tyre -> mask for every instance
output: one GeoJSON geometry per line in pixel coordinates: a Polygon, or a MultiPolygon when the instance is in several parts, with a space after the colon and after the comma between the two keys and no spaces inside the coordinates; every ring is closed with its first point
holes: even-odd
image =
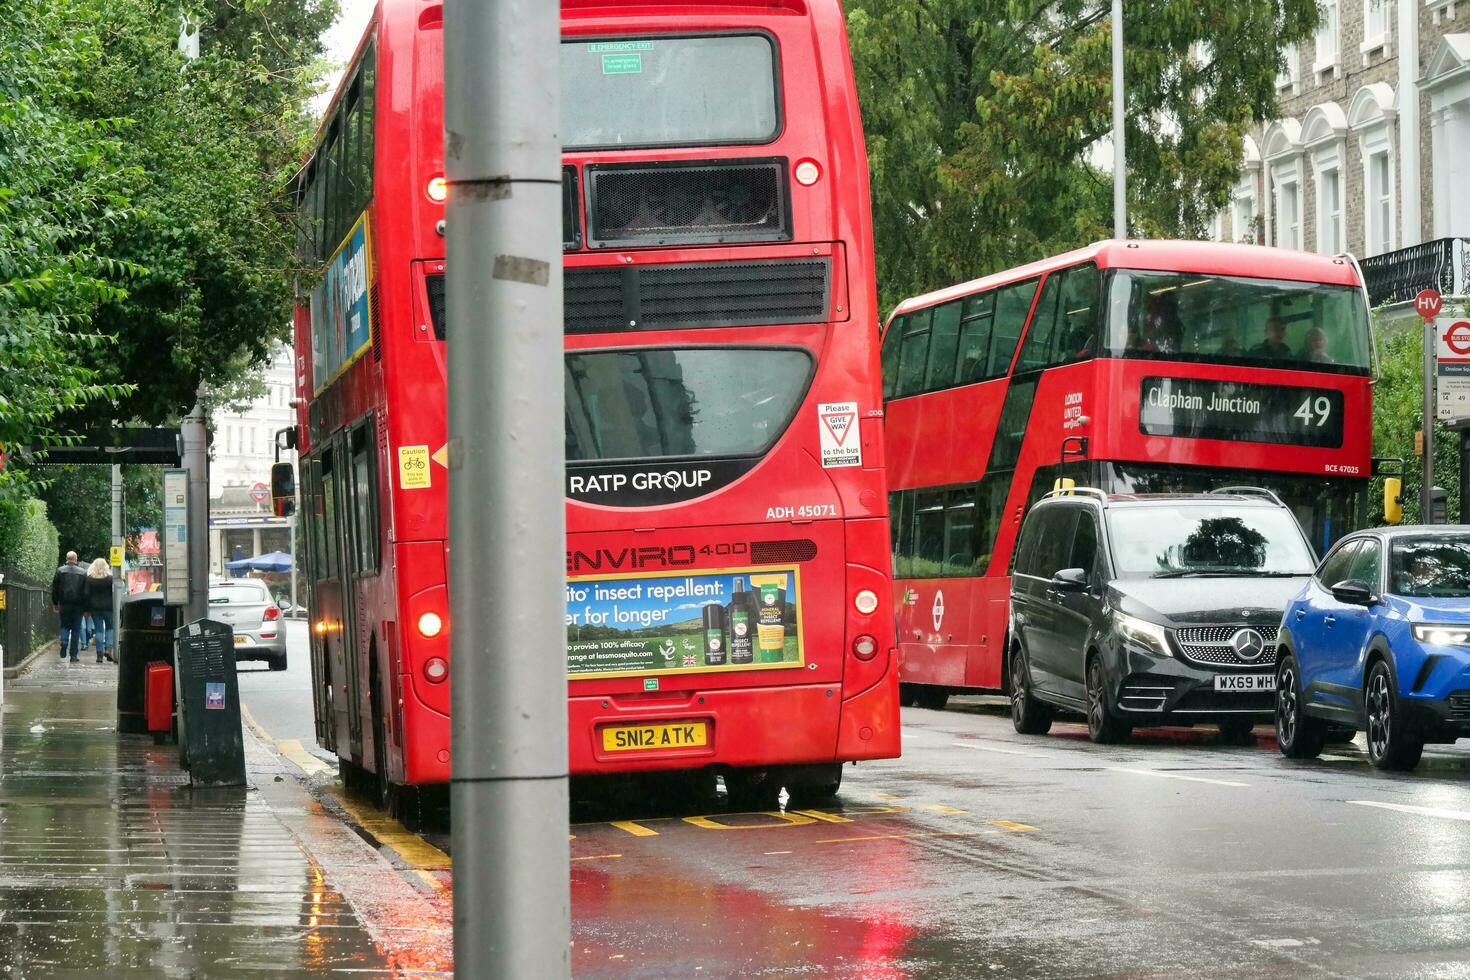
{"type": "Polygon", "coordinates": [[[1283,756],[1295,759],[1310,759],[1319,755],[1324,744],[1325,725],[1319,720],[1306,715],[1303,708],[1300,668],[1293,655],[1285,655],[1278,666],[1278,686],[1276,704],[1276,723],[1279,748],[1283,756]]]}
{"type": "Polygon", "coordinates": [[[792,805],[816,805],[830,802],[838,793],[842,781],[843,769],[841,764],[834,763],[825,765],[803,766],[788,773],[786,784],[792,805]]]}
{"type": "Polygon", "coordinates": [[[944,710],[950,695],[948,689],[932,685],[916,685],[915,703],[918,707],[933,710],[944,710]]]}
{"type": "Polygon", "coordinates": [[[732,769],[726,771],[723,776],[727,794],[727,804],[732,810],[744,812],[772,810],[778,806],[782,781],[777,774],[767,770],[732,769]]]}
{"type": "Polygon", "coordinates": [[[272,658],[268,661],[269,670],[278,672],[287,670],[288,665],[286,653],[272,658]]]}
{"type": "Polygon", "coordinates": [[[917,705],[918,701],[917,685],[910,683],[900,682],[899,687],[899,703],[901,707],[913,707],[917,705]]]}
{"type": "Polygon", "coordinates": [[[1256,741],[1253,731],[1255,724],[1253,719],[1227,719],[1219,723],[1221,742],[1226,745],[1247,747],[1256,746],[1256,741]]]}
{"type": "Polygon", "coordinates": [[[1020,734],[1041,735],[1049,731],[1053,721],[1050,707],[1032,696],[1029,666],[1024,650],[1017,646],[1010,658],[1010,709],[1014,730],[1020,734]]]}
{"type": "Polygon", "coordinates": [[[1107,689],[1105,670],[1100,656],[1095,655],[1089,658],[1086,673],[1087,716],[1089,739],[1096,744],[1113,744],[1127,740],[1131,736],[1132,726],[1121,720],[1118,716],[1107,689]]]}
{"type": "Polygon", "coordinates": [[[1384,661],[1378,660],[1370,667],[1365,684],[1364,697],[1368,754],[1370,762],[1379,770],[1411,771],[1418,765],[1424,748],[1424,741],[1409,731],[1408,720],[1399,702],[1395,685],[1390,670],[1384,661]]]}

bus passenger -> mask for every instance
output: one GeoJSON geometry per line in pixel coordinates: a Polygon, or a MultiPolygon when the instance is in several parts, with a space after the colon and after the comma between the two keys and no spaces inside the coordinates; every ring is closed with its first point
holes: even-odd
{"type": "Polygon", "coordinates": [[[1265,339],[1251,350],[1256,356],[1274,359],[1290,358],[1291,354],[1290,348],[1285,341],[1286,325],[1283,319],[1278,316],[1272,316],[1265,321],[1265,339]]]}
{"type": "Polygon", "coordinates": [[[1300,356],[1301,360],[1319,363],[1330,363],[1332,359],[1325,352],[1326,341],[1325,334],[1319,327],[1314,326],[1308,330],[1305,336],[1305,344],[1300,356]]]}

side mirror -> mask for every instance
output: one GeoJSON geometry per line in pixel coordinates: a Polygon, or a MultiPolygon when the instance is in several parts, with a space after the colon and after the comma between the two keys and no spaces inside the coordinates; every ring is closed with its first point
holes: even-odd
{"type": "Polygon", "coordinates": [[[1383,494],[1383,513],[1385,524],[1396,525],[1402,522],[1403,517],[1402,496],[1402,480],[1398,477],[1388,477],[1384,479],[1383,494]]]}
{"type": "Polygon", "coordinates": [[[1329,587],[1332,594],[1338,601],[1348,604],[1367,606],[1375,604],[1378,600],[1368,584],[1359,580],[1344,580],[1329,587]]]}
{"type": "Polygon", "coordinates": [[[294,515],[296,508],[294,467],[288,462],[279,462],[272,465],[271,472],[271,489],[272,511],[275,516],[284,517],[294,515]]]}
{"type": "Polygon", "coordinates": [[[1057,571],[1051,581],[1051,587],[1061,592],[1077,592],[1084,591],[1088,584],[1086,571],[1081,568],[1068,568],[1057,571]]]}

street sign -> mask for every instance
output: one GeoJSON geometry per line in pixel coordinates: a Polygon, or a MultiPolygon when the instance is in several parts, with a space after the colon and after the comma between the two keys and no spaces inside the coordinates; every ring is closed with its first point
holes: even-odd
{"type": "Polygon", "coordinates": [[[1437,394],[1437,418],[1445,424],[1456,425],[1470,420],[1470,319],[1448,318],[1435,320],[1434,331],[1438,338],[1436,370],[1437,394]]]}
{"type": "Polygon", "coordinates": [[[1424,289],[1417,294],[1415,300],[1415,310],[1418,315],[1425,320],[1432,320],[1438,317],[1442,309],[1443,303],[1441,294],[1433,289],[1424,289]]]}
{"type": "Polygon", "coordinates": [[[269,487],[264,482],[256,482],[252,487],[250,491],[250,497],[255,503],[261,504],[265,502],[269,499],[269,487]]]}
{"type": "Polygon", "coordinates": [[[187,605],[189,601],[189,552],[188,529],[189,525],[188,486],[188,471],[184,469],[170,469],[162,472],[164,524],[162,547],[164,562],[163,590],[165,605],[187,605]]]}
{"type": "Polygon", "coordinates": [[[122,567],[124,560],[124,546],[111,546],[109,556],[111,566],[117,568],[122,567]]]}

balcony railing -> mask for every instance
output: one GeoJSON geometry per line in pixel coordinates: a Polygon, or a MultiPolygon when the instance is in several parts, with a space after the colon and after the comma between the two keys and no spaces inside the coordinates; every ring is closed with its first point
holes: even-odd
{"type": "Polygon", "coordinates": [[[1470,238],[1444,238],[1362,259],[1361,264],[1371,304],[1376,308],[1385,304],[1412,302],[1419,291],[1430,287],[1445,295],[1464,295],[1470,292],[1466,269],[1470,269],[1470,238]]]}

